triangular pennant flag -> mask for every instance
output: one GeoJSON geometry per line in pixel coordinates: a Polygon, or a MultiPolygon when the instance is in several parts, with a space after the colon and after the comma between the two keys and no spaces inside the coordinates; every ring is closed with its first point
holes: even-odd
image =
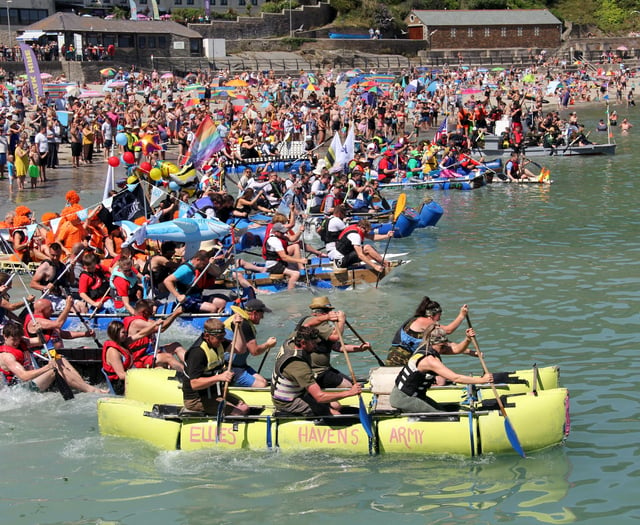
{"type": "Polygon", "coordinates": [[[58,229],[62,218],[58,217],[50,220],[50,224],[52,231],[55,234],[53,235],[57,234],[58,229]]]}
{"type": "Polygon", "coordinates": [[[156,186],[151,188],[150,201],[150,206],[153,208],[159,204],[165,198],[167,194],[163,190],[156,186]]]}
{"type": "Polygon", "coordinates": [[[179,206],[179,218],[186,217],[188,212],[190,208],[189,204],[180,201],[179,206]]]}
{"type": "Polygon", "coordinates": [[[78,217],[81,221],[85,221],[87,219],[88,215],[88,211],[85,207],[85,209],[80,210],[77,212],[76,213],[78,217]]]}
{"type": "Polygon", "coordinates": [[[28,224],[26,227],[26,231],[28,240],[31,241],[32,238],[37,228],[37,224],[28,224]]]}

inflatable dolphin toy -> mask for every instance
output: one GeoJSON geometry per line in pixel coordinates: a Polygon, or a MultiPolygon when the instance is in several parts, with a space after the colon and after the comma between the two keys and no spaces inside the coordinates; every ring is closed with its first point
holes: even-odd
{"type": "Polygon", "coordinates": [[[129,221],[121,221],[117,224],[121,226],[127,236],[123,246],[127,246],[131,244],[141,244],[147,239],[162,241],[172,241],[185,243],[185,260],[190,259],[199,249],[201,242],[214,239],[224,239],[230,232],[232,227],[214,218],[191,217],[193,218],[181,218],[170,221],[139,226],[129,221]]]}

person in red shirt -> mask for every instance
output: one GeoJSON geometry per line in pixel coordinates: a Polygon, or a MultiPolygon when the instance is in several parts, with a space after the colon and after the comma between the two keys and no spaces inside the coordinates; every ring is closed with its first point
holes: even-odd
{"type": "MultiPolygon", "coordinates": [[[[108,297],[109,293],[109,281],[110,275],[108,271],[100,265],[98,256],[93,252],[83,254],[82,260],[83,270],[80,275],[78,283],[78,290],[80,298],[87,304],[94,308],[101,308],[108,297]]],[[[86,305],[83,305],[85,312],[87,311],[86,305]]]]}
{"type": "Polygon", "coordinates": [[[378,178],[379,182],[389,182],[395,178],[398,173],[398,166],[397,168],[398,157],[396,153],[391,149],[387,149],[385,152],[383,157],[380,161],[378,167],[378,178]]]}
{"type": "Polygon", "coordinates": [[[134,269],[132,260],[128,258],[121,258],[118,262],[112,269],[110,280],[111,289],[115,291],[114,306],[117,313],[123,313],[127,312],[132,315],[136,315],[133,305],[138,300],[142,298],[141,278],[134,269]]]}
{"type": "Polygon", "coordinates": [[[164,367],[184,371],[185,349],[177,342],[169,343],[158,347],[156,353],[158,330],[165,331],[183,311],[182,307],[177,307],[170,316],[163,320],[150,320],[153,314],[154,304],[151,300],[142,299],[135,304],[135,315],[124,318],[124,325],[128,339],[127,346],[133,357],[134,367],[139,368],[164,367]]]}

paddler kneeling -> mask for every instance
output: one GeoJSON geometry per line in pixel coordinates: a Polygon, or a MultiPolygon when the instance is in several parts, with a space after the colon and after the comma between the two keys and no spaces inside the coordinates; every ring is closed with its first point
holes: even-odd
{"type": "Polygon", "coordinates": [[[274,405],[279,413],[306,416],[320,416],[335,415],[341,413],[341,405],[336,401],[349,397],[355,396],[361,393],[361,386],[357,383],[347,390],[334,392],[326,392],[316,382],[311,365],[310,355],[320,340],[319,332],[314,328],[303,326],[297,330],[294,339],[286,342],[281,348],[277,355],[271,385],[271,394],[274,405]]]}
{"type": "Polygon", "coordinates": [[[431,334],[429,347],[420,347],[411,357],[406,365],[402,368],[395,381],[395,385],[389,399],[391,406],[404,412],[416,413],[445,411],[445,408],[427,396],[428,389],[436,383],[438,376],[458,384],[479,384],[490,383],[494,381],[493,374],[488,373],[480,377],[473,377],[459,374],[448,368],[442,363],[441,354],[446,352],[449,341],[446,333],[443,329],[437,328],[431,334]]]}
{"type": "MultiPolygon", "coordinates": [[[[225,339],[225,326],[219,319],[211,318],[204,323],[204,330],[202,334],[186,352],[183,385],[183,396],[184,408],[188,411],[203,412],[208,415],[216,415],[223,395],[224,383],[233,380],[234,373],[224,368],[224,353],[229,347],[231,342],[225,339]]],[[[249,408],[242,399],[228,392],[225,399],[225,415],[243,415],[248,413],[249,408]]]]}

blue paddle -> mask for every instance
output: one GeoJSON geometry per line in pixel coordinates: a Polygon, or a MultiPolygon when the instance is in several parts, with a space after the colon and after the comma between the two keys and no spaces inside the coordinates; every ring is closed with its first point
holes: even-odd
{"type": "MultiPolygon", "coordinates": [[[[515,431],[509,420],[504,406],[495,385],[491,382],[491,386],[499,408],[502,415],[503,414],[505,431],[508,439],[512,447],[521,457],[525,458],[526,456],[515,431]]],[[[472,336],[472,341],[485,374],[490,374],[484,361],[483,355],[476,340],[475,336],[472,336]]],[[[472,328],[471,322],[467,313],[466,318],[469,327],[472,328]]]]}

